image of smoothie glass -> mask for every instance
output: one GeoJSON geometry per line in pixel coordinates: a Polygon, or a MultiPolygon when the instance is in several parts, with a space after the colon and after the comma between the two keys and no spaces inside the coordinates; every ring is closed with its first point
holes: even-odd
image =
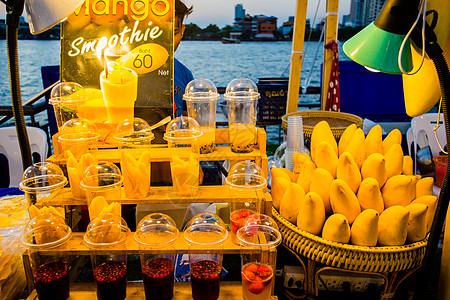
{"type": "Polygon", "coordinates": [[[249,215],[261,212],[262,202],[262,192],[266,187],[267,181],[260,167],[254,163],[249,161],[243,161],[235,164],[231,167],[227,177],[225,180],[225,184],[231,191],[235,192],[235,195],[229,203],[230,213],[230,225],[232,241],[239,245],[236,235],[237,231],[241,228],[244,221],[249,215]]]}
{"type": "Polygon", "coordinates": [[[21,241],[27,248],[27,253],[30,259],[34,285],[39,299],[44,300],[64,300],[69,298],[69,272],[68,255],[66,251],[66,246],[72,235],[71,229],[61,216],[52,214],[43,214],[31,219],[24,229],[21,241]]]}
{"type": "Polygon", "coordinates": [[[92,122],[88,120],[79,118],[75,118],[68,121],[62,126],[59,132],[58,141],[61,148],[62,152],[70,151],[78,161],[82,155],[89,152],[94,153],[98,148],[98,141],[100,137],[96,125],[92,122]]]}
{"type": "Polygon", "coordinates": [[[193,196],[198,194],[199,179],[200,173],[200,167],[198,158],[199,152],[199,142],[203,134],[196,120],[189,117],[179,117],[172,120],[167,126],[164,138],[168,143],[168,148],[171,159],[170,163],[173,187],[173,193],[178,196],[193,196]]]}
{"type": "Polygon", "coordinates": [[[84,238],[84,243],[90,250],[90,254],[94,278],[97,289],[97,298],[101,300],[124,300],[126,297],[127,273],[127,253],[125,243],[131,234],[126,222],[118,215],[108,213],[101,215],[88,224],[84,238]]]}
{"type": "Polygon", "coordinates": [[[220,290],[220,275],[222,270],[223,244],[226,239],[228,234],[224,223],[221,218],[216,215],[209,213],[202,213],[193,217],[186,225],[186,229],[184,232],[184,236],[188,243],[188,249],[189,255],[192,296],[194,300],[215,300],[219,298],[220,290]]]}
{"type": "Polygon", "coordinates": [[[151,171],[151,151],[150,153],[151,141],[155,138],[148,123],[142,119],[138,118],[132,119],[126,119],[118,124],[114,137],[118,144],[120,153],[120,166],[124,180],[123,184],[126,197],[132,199],[141,199],[147,197],[150,193],[151,171]]]}
{"type": "Polygon", "coordinates": [[[241,266],[242,284],[243,300],[269,300],[271,297],[277,253],[276,248],[281,243],[281,234],[276,224],[269,216],[261,214],[253,214],[246,218],[242,227],[237,232],[237,238],[241,246],[241,266]]]}
{"type": "Polygon", "coordinates": [[[125,119],[132,119],[134,116],[134,104],[137,98],[138,78],[137,74],[133,70],[125,68],[120,64],[118,64],[109,69],[108,74],[104,71],[100,74],[100,83],[106,108],[109,124],[117,124],[125,119]]]}
{"type": "Polygon", "coordinates": [[[227,109],[229,129],[229,134],[231,151],[239,153],[247,153],[253,151],[253,147],[256,142],[256,130],[257,108],[257,101],[260,96],[256,85],[252,80],[245,78],[237,78],[229,82],[223,97],[227,102],[227,109]]]}
{"type": "Polygon", "coordinates": [[[220,97],[220,96],[214,83],[207,79],[193,79],[186,87],[183,97],[187,105],[188,116],[196,120],[199,124],[203,134],[199,141],[200,153],[205,154],[213,152],[215,147],[215,131],[216,119],[217,101],[220,97]]]}
{"type": "Polygon", "coordinates": [[[174,243],[179,236],[179,232],[175,223],[168,215],[160,213],[153,213],[144,217],[138,224],[134,237],[139,246],[145,294],[146,300],[169,300],[173,298],[174,280],[175,252],[174,243]]]}

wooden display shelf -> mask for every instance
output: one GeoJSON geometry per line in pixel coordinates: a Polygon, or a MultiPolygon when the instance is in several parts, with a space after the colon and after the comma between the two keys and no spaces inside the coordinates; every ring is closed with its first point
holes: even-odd
{"type": "MultiPolygon", "coordinates": [[[[97,300],[96,287],[94,283],[79,283],[75,284],[71,283],[70,288],[70,296],[67,300],[97,300]]],[[[239,300],[243,299],[242,292],[241,282],[227,281],[222,281],[220,285],[220,292],[219,299],[234,300],[234,299],[239,300]]],[[[144,287],[142,282],[127,282],[127,300],[140,300],[145,299],[144,287]]],[[[192,300],[191,283],[181,282],[176,282],[174,288],[174,300],[192,300]]],[[[37,299],[37,294],[35,289],[26,300],[33,300],[37,299]]],[[[277,300],[278,296],[271,296],[270,300],[277,300]]]]}

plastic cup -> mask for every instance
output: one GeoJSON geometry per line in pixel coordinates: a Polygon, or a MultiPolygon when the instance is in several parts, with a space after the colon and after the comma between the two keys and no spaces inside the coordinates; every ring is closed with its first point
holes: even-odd
{"type": "Polygon", "coordinates": [[[95,197],[101,196],[105,197],[105,200],[109,202],[121,200],[121,187],[123,183],[123,176],[122,176],[119,168],[114,164],[110,162],[100,161],[88,167],[85,172],[85,177],[81,180],[80,185],[85,190],[88,207],[95,197]]]}
{"type": "Polygon", "coordinates": [[[72,234],[71,228],[66,224],[64,219],[60,216],[51,214],[45,214],[34,218],[27,224],[23,232],[22,238],[22,242],[28,249],[32,270],[34,285],[40,300],[64,300],[69,298],[69,273],[68,256],[66,250],[66,245],[72,234]]]}
{"type": "Polygon", "coordinates": [[[202,213],[193,217],[187,224],[184,236],[188,243],[188,247],[190,266],[192,296],[194,300],[214,300],[218,299],[220,291],[220,275],[222,268],[223,248],[223,244],[227,237],[227,231],[224,222],[216,215],[209,213],[202,213]]]}
{"type": "Polygon", "coordinates": [[[119,216],[107,213],[100,216],[89,223],[84,238],[84,242],[91,251],[91,261],[93,269],[94,278],[97,288],[97,298],[101,300],[109,299],[114,300],[124,300],[126,297],[127,257],[125,243],[131,233],[125,221],[119,216]]]}
{"type": "Polygon", "coordinates": [[[442,187],[442,185],[445,175],[447,169],[447,165],[448,159],[447,155],[439,155],[432,158],[433,162],[434,160],[435,168],[435,178],[436,184],[438,187],[442,187]]]}
{"type": "Polygon", "coordinates": [[[217,101],[220,96],[214,83],[207,79],[193,79],[186,87],[183,97],[187,104],[188,116],[196,120],[199,124],[203,135],[201,136],[199,141],[200,153],[204,154],[213,152],[215,147],[215,131],[216,119],[217,101]]]}
{"type": "Polygon", "coordinates": [[[100,75],[100,83],[106,108],[108,119],[110,124],[117,124],[125,119],[133,119],[134,115],[134,104],[137,98],[138,76],[133,70],[125,68],[118,68],[115,70],[110,71],[107,78],[104,70],[100,75]]]}
{"type": "Polygon", "coordinates": [[[96,125],[90,121],[83,119],[76,118],[68,121],[61,127],[60,131],[60,135],[58,137],[58,141],[60,144],[63,152],[70,151],[74,155],[77,160],[79,160],[83,154],[96,151],[98,147],[98,142],[100,135],[98,134],[96,125]]]}
{"type": "Polygon", "coordinates": [[[276,259],[276,247],[281,243],[281,234],[275,222],[268,216],[261,214],[254,214],[246,218],[243,225],[237,232],[237,237],[241,245],[242,288],[244,300],[269,300],[271,295],[276,259]]]}
{"type": "Polygon", "coordinates": [[[227,86],[226,91],[223,97],[227,102],[227,106],[229,130],[230,145],[232,152],[243,153],[251,152],[256,141],[256,129],[257,107],[257,101],[260,96],[256,85],[252,80],[245,78],[237,78],[229,82],[227,86]]]}
{"type": "Polygon", "coordinates": [[[302,151],[304,147],[303,124],[302,116],[296,115],[292,116],[288,116],[287,138],[287,149],[290,150],[298,152],[302,152],[302,151]]]}
{"type": "Polygon", "coordinates": [[[150,195],[151,171],[151,151],[150,153],[151,141],[155,138],[148,123],[139,118],[121,121],[116,129],[115,138],[119,145],[121,159],[120,164],[124,180],[123,184],[126,197],[132,199],[141,199],[150,195]]]}
{"type": "Polygon", "coordinates": [[[174,277],[175,251],[173,244],[180,234],[174,221],[167,215],[159,213],[153,213],[143,218],[138,225],[134,237],[139,246],[145,294],[146,300],[169,300],[173,298],[174,277]]]}

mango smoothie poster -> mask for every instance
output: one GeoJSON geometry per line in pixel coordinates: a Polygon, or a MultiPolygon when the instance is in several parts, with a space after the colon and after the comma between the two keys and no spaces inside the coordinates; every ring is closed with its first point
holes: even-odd
{"type": "MultiPolygon", "coordinates": [[[[61,34],[61,80],[65,82],[77,82],[90,91],[92,96],[102,94],[106,111],[94,114],[96,123],[101,122],[112,127],[123,119],[133,116],[142,118],[152,125],[167,116],[173,116],[173,38],[174,0],[87,0],[79,8],[62,23],[61,34]]],[[[101,97],[92,100],[92,107],[96,106],[94,102],[98,100],[98,106],[102,105],[101,97]]],[[[160,135],[156,131],[154,136],[160,135]]]]}

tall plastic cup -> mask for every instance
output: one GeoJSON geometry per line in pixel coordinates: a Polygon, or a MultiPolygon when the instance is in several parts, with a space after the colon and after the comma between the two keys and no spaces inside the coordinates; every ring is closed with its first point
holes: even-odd
{"type": "Polygon", "coordinates": [[[109,72],[107,76],[104,70],[100,75],[100,84],[106,108],[108,119],[110,124],[117,124],[125,119],[132,119],[134,116],[134,104],[137,98],[138,76],[133,70],[117,66],[109,70],[109,72]]]}
{"type": "Polygon", "coordinates": [[[241,245],[241,265],[243,300],[269,300],[271,295],[276,261],[276,247],[281,243],[281,234],[275,222],[268,216],[261,214],[254,214],[246,218],[243,225],[237,232],[237,237],[241,245]]]}
{"type": "Polygon", "coordinates": [[[66,250],[66,244],[72,234],[71,228],[66,224],[64,219],[60,216],[51,214],[44,214],[33,218],[26,226],[23,232],[22,238],[22,242],[28,249],[32,269],[34,285],[40,300],[66,300],[69,296],[69,273],[68,256],[66,250]]]}
{"type": "Polygon", "coordinates": [[[247,161],[237,163],[231,167],[224,184],[230,189],[238,193],[241,192],[253,192],[255,197],[253,201],[246,202],[241,200],[237,197],[232,199],[234,200],[229,203],[230,211],[230,218],[231,236],[234,243],[239,245],[239,242],[236,237],[236,234],[238,230],[242,225],[246,217],[252,214],[261,212],[262,200],[258,196],[258,192],[263,190],[267,185],[267,181],[260,167],[254,163],[247,161]]]}
{"type": "Polygon", "coordinates": [[[139,248],[145,293],[146,300],[169,300],[173,298],[174,277],[175,251],[173,244],[180,234],[174,221],[167,215],[160,213],[153,213],[143,218],[138,225],[134,237],[139,244],[139,248]]]}
{"type": "Polygon", "coordinates": [[[124,180],[123,184],[126,197],[132,199],[141,199],[147,197],[150,193],[151,171],[151,151],[150,153],[151,141],[155,138],[148,123],[142,119],[138,118],[126,119],[118,124],[115,134],[115,139],[119,145],[121,159],[120,164],[124,180]]]}
{"type": "Polygon", "coordinates": [[[245,78],[237,78],[229,82],[227,86],[226,91],[223,97],[227,102],[227,108],[229,128],[230,147],[233,152],[242,153],[247,153],[253,151],[253,147],[256,141],[257,100],[260,98],[256,84],[252,80],[245,78]]]}
{"type": "Polygon", "coordinates": [[[224,222],[216,215],[209,213],[202,213],[193,217],[187,224],[184,236],[188,243],[192,292],[192,296],[194,300],[214,300],[218,299],[220,291],[220,275],[222,267],[223,249],[223,244],[227,237],[227,231],[224,222]]]}
{"type": "Polygon", "coordinates": [[[91,250],[91,261],[93,269],[94,278],[97,288],[97,298],[101,300],[122,300],[126,299],[127,255],[125,243],[131,233],[124,219],[119,216],[108,213],[101,215],[89,223],[84,238],[84,242],[91,250]]]}
{"type": "Polygon", "coordinates": [[[199,124],[203,135],[201,136],[199,141],[200,153],[204,154],[213,152],[215,148],[215,131],[216,119],[217,101],[220,97],[220,96],[214,83],[207,79],[193,79],[186,87],[183,97],[187,104],[188,116],[196,120],[199,124]]]}
{"type": "Polygon", "coordinates": [[[100,136],[98,132],[95,124],[85,119],[76,118],[68,121],[61,127],[59,136],[58,137],[58,142],[60,143],[62,151],[65,152],[69,150],[74,156],[78,161],[83,154],[97,150],[98,146],[98,141],[100,136]]]}

